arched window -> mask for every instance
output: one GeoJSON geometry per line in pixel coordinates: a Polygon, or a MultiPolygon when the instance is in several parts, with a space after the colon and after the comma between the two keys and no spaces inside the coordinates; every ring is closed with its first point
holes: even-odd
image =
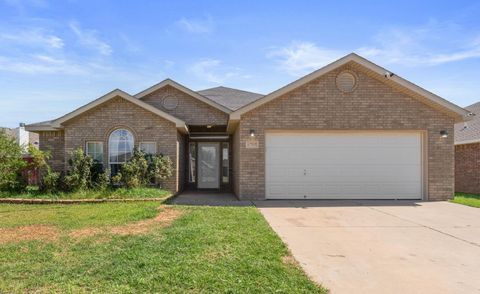
{"type": "Polygon", "coordinates": [[[119,170],[120,166],[128,161],[132,157],[134,146],[134,138],[131,132],[125,129],[117,129],[110,134],[108,147],[109,149],[109,162],[112,174],[116,174],[119,170]]]}

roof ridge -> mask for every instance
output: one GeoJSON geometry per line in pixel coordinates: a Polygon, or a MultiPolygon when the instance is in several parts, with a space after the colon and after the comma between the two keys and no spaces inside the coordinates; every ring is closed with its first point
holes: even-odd
{"type": "Polygon", "coordinates": [[[225,86],[218,86],[216,87],[215,87],[199,90],[196,92],[201,92],[210,90],[215,89],[221,88],[233,90],[242,92],[249,93],[253,94],[260,95],[264,96],[265,94],[249,91],[241,89],[234,88],[225,86]]]}

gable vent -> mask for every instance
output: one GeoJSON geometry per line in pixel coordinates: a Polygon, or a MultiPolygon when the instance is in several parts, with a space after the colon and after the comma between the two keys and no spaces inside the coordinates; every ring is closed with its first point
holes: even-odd
{"type": "Polygon", "coordinates": [[[354,91],[357,84],[357,79],[355,74],[351,72],[347,71],[343,71],[337,76],[336,80],[336,84],[338,89],[343,92],[350,92],[354,91]]]}

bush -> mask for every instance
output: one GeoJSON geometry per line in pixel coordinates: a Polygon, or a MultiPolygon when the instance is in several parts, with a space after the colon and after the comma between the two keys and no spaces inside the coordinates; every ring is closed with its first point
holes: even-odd
{"type": "Polygon", "coordinates": [[[86,190],[92,186],[92,177],[93,159],[89,156],[85,155],[82,149],[79,148],[70,153],[70,158],[68,162],[70,167],[70,168],[67,174],[64,178],[64,183],[67,190],[72,191],[86,190]]]}
{"type": "Polygon", "coordinates": [[[49,166],[44,174],[43,173],[42,180],[42,190],[48,193],[56,192],[58,189],[59,181],[60,177],[60,173],[56,172],[53,172],[49,166]]]}
{"type": "Polygon", "coordinates": [[[122,165],[121,170],[121,176],[123,184],[128,188],[133,188],[137,187],[144,186],[148,183],[148,164],[146,156],[143,152],[136,148],[135,147],[132,158],[126,163],[122,165]]]}
{"type": "Polygon", "coordinates": [[[7,136],[4,132],[0,131],[0,190],[18,190],[24,187],[24,183],[21,177],[21,173],[27,166],[26,162],[22,158],[22,148],[15,141],[15,140],[7,136]]]}
{"type": "Polygon", "coordinates": [[[108,169],[103,172],[99,173],[96,178],[93,182],[94,188],[95,188],[99,190],[106,190],[110,185],[110,170],[108,169]]]}
{"type": "Polygon", "coordinates": [[[128,188],[132,188],[144,186],[151,184],[159,184],[170,177],[173,172],[173,164],[169,157],[161,155],[148,155],[135,148],[132,158],[126,163],[122,165],[120,173],[111,178],[114,185],[122,185],[128,188]]]}
{"type": "Polygon", "coordinates": [[[159,184],[167,179],[172,176],[173,172],[173,164],[168,156],[158,155],[153,156],[149,156],[148,177],[153,183],[159,184]]]}

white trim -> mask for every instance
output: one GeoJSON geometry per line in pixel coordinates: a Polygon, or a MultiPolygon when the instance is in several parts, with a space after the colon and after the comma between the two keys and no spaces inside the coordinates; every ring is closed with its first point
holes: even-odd
{"type": "Polygon", "coordinates": [[[454,145],[465,145],[469,144],[480,143],[480,139],[474,139],[470,140],[460,141],[454,143],[454,145]]]}
{"type": "Polygon", "coordinates": [[[111,147],[111,137],[113,133],[119,130],[123,130],[127,131],[131,135],[133,139],[132,146],[132,156],[135,149],[135,141],[136,141],[134,133],[130,129],[122,127],[120,127],[112,130],[108,136],[107,143],[107,149],[108,163],[109,167],[113,164],[124,164],[128,162],[128,160],[127,160],[124,162],[111,162],[110,157],[111,159],[111,153],[110,155],[111,147]]]}
{"type": "Polygon", "coordinates": [[[187,131],[185,122],[161,110],[138,99],[121,90],[116,89],[97,99],[57,119],[52,122],[51,127],[54,128],[62,128],[61,124],[105,102],[116,97],[120,97],[138,106],[159,116],[176,124],[177,128],[183,131],[187,131]]]}
{"type": "MultiPolygon", "coordinates": [[[[103,164],[104,160],[104,146],[103,141],[96,141],[86,140],[85,143],[85,153],[87,156],[89,151],[88,144],[90,143],[94,143],[101,144],[101,148],[102,152],[101,151],[102,156],[102,160],[103,161],[99,162],[103,164]]],[[[94,159],[96,158],[91,157],[94,159]]]]}
{"type": "MultiPolygon", "coordinates": [[[[354,53],[352,53],[342,58],[287,85],[231,113],[229,118],[232,120],[240,120],[241,115],[266,103],[303,85],[349,62],[353,61],[383,76],[387,71],[383,68],[354,53]]],[[[416,93],[441,106],[457,114],[463,118],[461,121],[470,119],[467,117],[470,112],[434,94],[400,77],[394,75],[388,79],[416,93]]]]}
{"type": "Polygon", "coordinates": [[[224,106],[219,104],[212,100],[186,87],[170,79],[165,79],[159,83],[154,85],[139,93],[133,96],[139,99],[141,99],[145,96],[164,87],[168,85],[197,99],[205,103],[226,113],[231,113],[232,111],[224,106]]]}
{"type": "Polygon", "coordinates": [[[45,131],[59,131],[60,128],[53,128],[55,127],[44,125],[46,126],[25,125],[25,130],[32,132],[45,131]]]}

